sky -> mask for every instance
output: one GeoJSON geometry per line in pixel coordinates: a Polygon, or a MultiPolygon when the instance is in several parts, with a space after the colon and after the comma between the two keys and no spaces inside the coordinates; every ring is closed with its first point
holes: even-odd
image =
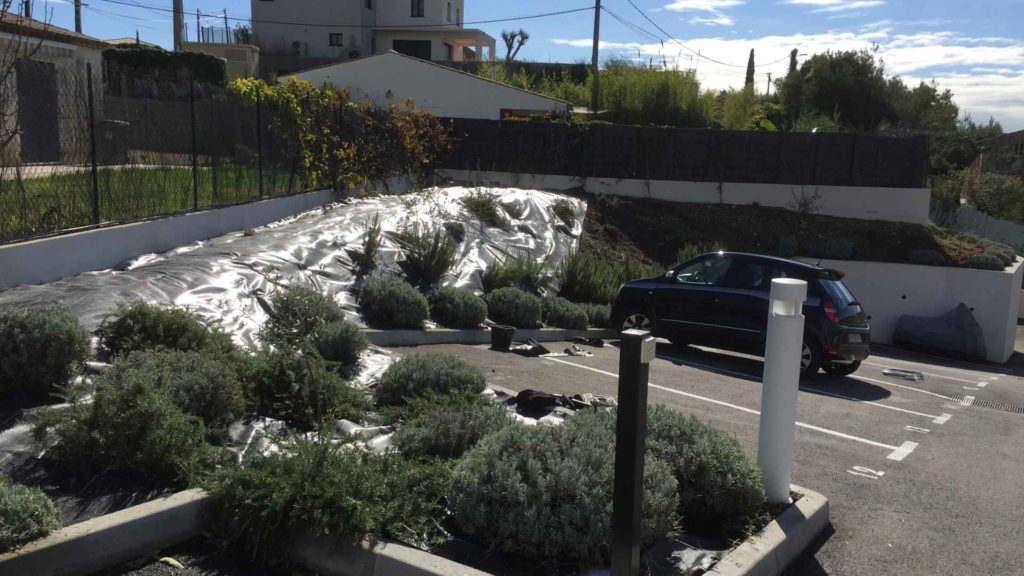
{"type": "MultiPolygon", "coordinates": [[[[742,86],[749,50],[755,49],[758,89],[765,90],[770,72],[774,79],[786,73],[790,49],[797,48],[804,57],[827,50],[875,49],[888,74],[898,74],[910,85],[931,80],[952,91],[962,111],[982,123],[993,117],[1008,131],[1024,129],[1024,0],[728,0],[603,0],[601,35],[601,59],[616,57],[661,61],[684,69],[695,68],[703,88],[720,89],[742,86]]],[[[593,10],[524,20],[474,25],[475,21],[533,15],[592,6],[592,0],[519,0],[511,3],[492,0],[466,0],[465,19],[467,27],[479,27],[500,41],[501,30],[525,28],[531,37],[518,56],[523,60],[574,62],[590,60],[593,25],[593,10]]],[[[85,0],[83,32],[103,39],[139,35],[143,39],[166,47],[171,45],[170,0],[85,0]]],[[[230,18],[248,19],[250,0],[184,0],[188,21],[194,27],[196,9],[200,9],[205,26],[221,25],[225,9],[230,18]]],[[[35,17],[43,10],[55,25],[73,27],[73,10],[68,0],[35,0],[35,17]]],[[[376,0],[380,2],[398,2],[407,0],[376,0]]]]}

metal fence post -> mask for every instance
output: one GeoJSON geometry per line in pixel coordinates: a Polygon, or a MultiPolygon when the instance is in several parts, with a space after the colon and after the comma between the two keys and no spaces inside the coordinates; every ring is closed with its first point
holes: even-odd
{"type": "Polygon", "coordinates": [[[256,132],[257,156],[258,178],[258,198],[262,199],[264,195],[263,162],[262,129],[262,95],[261,91],[257,90],[256,97],[256,132]]]}
{"type": "Polygon", "coordinates": [[[649,366],[655,355],[656,341],[647,331],[627,330],[621,336],[618,397],[619,404],[617,413],[612,526],[612,576],[637,576],[640,568],[641,521],[645,450],[647,429],[647,405],[649,366]]]}
{"type": "Polygon", "coordinates": [[[92,188],[92,200],[93,224],[97,226],[100,222],[100,213],[98,167],[97,148],[95,118],[95,102],[94,97],[92,68],[91,63],[87,63],[86,69],[87,83],[87,98],[89,110],[89,122],[92,188]]]}
{"type": "Polygon", "coordinates": [[[194,80],[189,81],[190,94],[191,140],[192,169],[193,183],[193,210],[198,211],[199,204],[198,199],[199,176],[198,171],[197,139],[196,126],[196,120],[194,80]]]}

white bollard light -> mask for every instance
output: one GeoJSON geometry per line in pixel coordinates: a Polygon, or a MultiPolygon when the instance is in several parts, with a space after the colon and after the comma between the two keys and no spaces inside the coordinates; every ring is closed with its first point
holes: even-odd
{"type": "Polygon", "coordinates": [[[807,285],[805,281],[789,278],[781,278],[772,280],[767,330],[758,450],[758,462],[764,472],[764,484],[767,498],[770,504],[790,504],[790,481],[794,450],[796,407],[799,384],[804,322],[802,306],[807,294],[807,285]]]}

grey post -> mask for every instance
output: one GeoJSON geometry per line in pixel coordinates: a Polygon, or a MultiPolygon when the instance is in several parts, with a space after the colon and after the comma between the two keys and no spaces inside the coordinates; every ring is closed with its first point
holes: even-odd
{"type": "Polygon", "coordinates": [[[192,168],[193,190],[193,210],[198,212],[199,206],[199,202],[198,198],[199,190],[199,183],[196,124],[195,95],[195,82],[193,78],[189,85],[190,90],[189,94],[191,126],[191,154],[192,168]]]}
{"type": "Polygon", "coordinates": [[[613,502],[612,533],[612,576],[637,576],[640,568],[641,520],[647,417],[647,403],[649,366],[655,355],[656,341],[647,331],[627,330],[622,335],[620,351],[619,379],[613,502]]]}
{"type": "Polygon", "coordinates": [[[89,130],[91,166],[92,202],[93,222],[94,226],[100,224],[101,218],[100,211],[99,188],[96,133],[95,118],[95,104],[92,67],[91,63],[87,63],[86,68],[87,92],[87,99],[89,110],[89,130]]]}

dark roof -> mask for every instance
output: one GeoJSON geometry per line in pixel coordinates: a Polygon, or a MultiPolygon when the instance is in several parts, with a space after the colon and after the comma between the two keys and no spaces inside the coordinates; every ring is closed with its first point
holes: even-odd
{"type": "Polygon", "coordinates": [[[79,33],[44,22],[9,12],[1,12],[0,17],[0,31],[28,37],[63,42],[79,46],[95,48],[103,48],[109,46],[103,40],[79,33]]]}
{"type": "Polygon", "coordinates": [[[721,252],[712,252],[707,254],[714,254],[736,256],[742,256],[781,263],[795,267],[814,271],[827,270],[817,265],[790,259],[760,254],[737,252],[719,251],[721,252]]]}

